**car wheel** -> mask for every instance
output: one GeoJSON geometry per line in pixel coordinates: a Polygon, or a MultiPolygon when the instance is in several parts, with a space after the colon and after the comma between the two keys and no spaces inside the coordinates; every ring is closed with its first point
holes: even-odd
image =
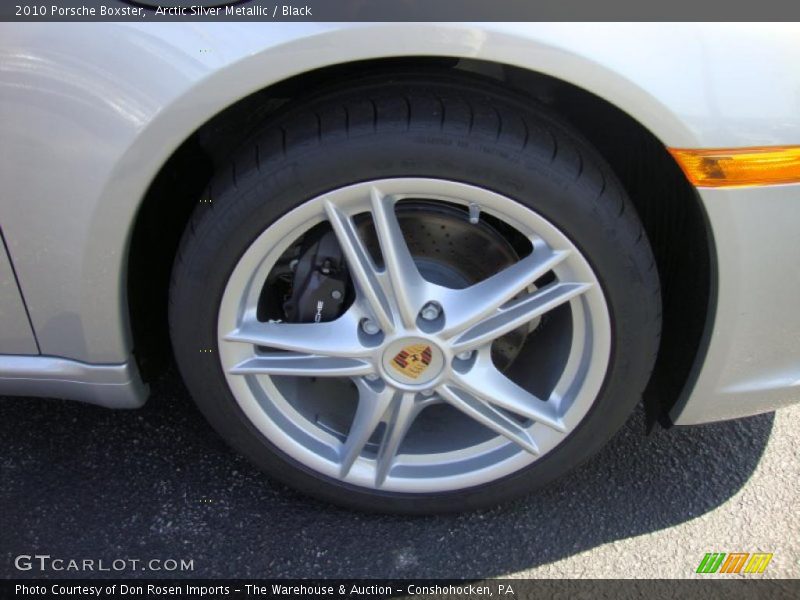
{"type": "Polygon", "coordinates": [[[300,490],[338,504],[370,511],[428,513],[483,507],[516,497],[548,482],[590,457],[625,421],[640,397],[654,362],[660,331],[659,285],[648,240],[622,186],[589,143],[545,108],[491,84],[408,77],[365,82],[356,89],[329,92],[276,115],[249,139],[214,178],[185,233],[172,273],[170,326],[177,361],[190,392],[213,426],[232,444],[272,476],[300,490]]]}

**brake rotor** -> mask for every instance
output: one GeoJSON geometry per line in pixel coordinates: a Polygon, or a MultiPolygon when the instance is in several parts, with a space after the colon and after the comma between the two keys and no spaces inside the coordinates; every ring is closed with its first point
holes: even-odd
{"type": "MultiPolygon", "coordinates": [[[[484,219],[471,224],[468,212],[462,208],[437,202],[415,201],[398,202],[396,212],[398,220],[411,254],[424,278],[432,283],[455,289],[463,289],[481,281],[516,263],[520,257],[509,241],[484,219]]],[[[519,353],[529,332],[537,325],[537,321],[519,328],[497,339],[492,346],[492,358],[498,369],[504,370],[511,365],[519,353]]],[[[381,264],[379,245],[374,229],[368,220],[359,225],[360,232],[376,263],[381,264]]]]}

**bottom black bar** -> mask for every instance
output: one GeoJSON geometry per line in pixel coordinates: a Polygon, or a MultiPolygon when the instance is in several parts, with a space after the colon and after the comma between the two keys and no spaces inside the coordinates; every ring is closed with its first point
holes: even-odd
{"type": "Polygon", "coordinates": [[[471,600],[540,598],[549,600],[655,598],[701,598],[705,600],[771,599],[800,599],[800,580],[779,580],[749,579],[737,577],[729,579],[668,580],[555,580],[531,579],[441,580],[199,580],[72,579],[64,580],[3,580],[0,584],[0,595],[4,598],[126,598],[166,598],[187,599],[248,598],[294,600],[316,599],[347,600],[394,598],[471,600]]]}

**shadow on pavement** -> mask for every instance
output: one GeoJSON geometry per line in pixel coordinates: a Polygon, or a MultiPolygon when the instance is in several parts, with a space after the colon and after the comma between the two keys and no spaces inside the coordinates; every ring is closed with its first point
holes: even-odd
{"type": "MultiPolygon", "coordinates": [[[[140,411],[114,411],[63,401],[11,398],[0,400],[0,524],[0,577],[43,576],[36,571],[20,572],[13,567],[15,555],[41,553],[66,559],[101,558],[108,566],[114,558],[194,559],[193,573],[107,572],[100,576],[289,577],[487,577],[503,575],[561,559],[611,541],[663,529],[706,513],[726,501],[748,481],[769,439],[774,416],[765,415],[744,420],[654,433],[646,438],[641,414],[637,414],[599,455],[552,486],[524,500],[492,510],[443,517],[413,518],[357,514],[309,500],[273,482],[227,447],[208,426],[193,405],[177,376],[171,374],[155,385],[149,403],[140,411]]],[[[92,573],[49,572],[44,576],[81,577],[92,573]]]]}

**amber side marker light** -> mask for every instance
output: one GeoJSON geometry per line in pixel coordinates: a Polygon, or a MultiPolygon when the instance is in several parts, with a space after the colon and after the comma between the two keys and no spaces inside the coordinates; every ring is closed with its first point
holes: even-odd
{"type": "Polygon", "coordinates": [[[672,148],[668,149],[693,185],[700,187],[732,187],[800,183],[800,146],[774,146],[731,149],[711,149],[697,150],[672,148]]]}

